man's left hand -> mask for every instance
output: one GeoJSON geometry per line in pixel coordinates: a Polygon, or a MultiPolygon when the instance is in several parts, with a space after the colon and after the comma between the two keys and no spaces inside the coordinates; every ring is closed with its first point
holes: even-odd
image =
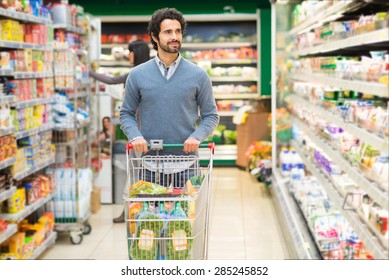
{"type": "Polygon", "coordinates": [[[192,138],[188,138],[184,143],[184,147],[183,151],[186,153],[193,152],[199,149],[200,141],[196,139],[191,137],[192,138]]]}

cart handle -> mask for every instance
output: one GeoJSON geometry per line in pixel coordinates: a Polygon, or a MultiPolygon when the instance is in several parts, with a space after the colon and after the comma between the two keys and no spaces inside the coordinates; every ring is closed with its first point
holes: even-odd
{"type": "MultiPolygon", "coordinates": [[[[209,148],[212,152],[212,154],[214,154],[215,144],[214,142],[211,142],[207,143],[203,143],[199,145],[199,148],[209,148]]],[[[162,148],[183,148],[184,146],[184,144],[163,144],[162,148]]],[[[129,142],[126,146],[127,152],[133,149],[133,145],[129,142]]],[[[150,148],[150,144],[148,142],[148,148],[150,148]]]]}

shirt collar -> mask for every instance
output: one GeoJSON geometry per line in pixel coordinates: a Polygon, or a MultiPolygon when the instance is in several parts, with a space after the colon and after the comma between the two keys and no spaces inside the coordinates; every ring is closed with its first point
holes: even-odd
{"type": "MultiPolygon", "coordinates": [[[[178,55],[178,56],[176,60],[172,63],[170,67],[174,67],[178,65],[180,62],[182,58],[182,57],[179,52],[178,55]]],[[[165,68],[166,68],[166,64],[159,59],[158,55],[156,55],[155,58],[155,60],[157,64],[159,67],[163,65],[164,67],[165,68]]]]}

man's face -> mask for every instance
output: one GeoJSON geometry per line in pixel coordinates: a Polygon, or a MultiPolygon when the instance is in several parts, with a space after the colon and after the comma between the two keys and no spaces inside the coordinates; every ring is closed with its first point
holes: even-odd
{"type": "Polygon", "coordinates": [[[160,23],[161,30],[159,34],[159,42],[155,36],[153,36],[154,41],[158,44],[159,48],[168,53],[178,53],[181,47],[182,39],[182,32],[181,25],[178,20],[165,19],[160,23]]]}

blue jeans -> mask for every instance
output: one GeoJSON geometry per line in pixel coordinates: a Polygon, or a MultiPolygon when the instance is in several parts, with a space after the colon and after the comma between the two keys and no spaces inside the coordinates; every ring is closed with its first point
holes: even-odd
{"type": "Polygon", "coordinates": [[[140,179],[146,181],[168,187],[171,185],[175,188],[182,188],[184,187],[187,180],[196,175],[194,169],[188,169],[184,171],[177,173],[168,174],[153,172],[146,169],[144,169],[142,173],[140,175],[140,179]]]}

